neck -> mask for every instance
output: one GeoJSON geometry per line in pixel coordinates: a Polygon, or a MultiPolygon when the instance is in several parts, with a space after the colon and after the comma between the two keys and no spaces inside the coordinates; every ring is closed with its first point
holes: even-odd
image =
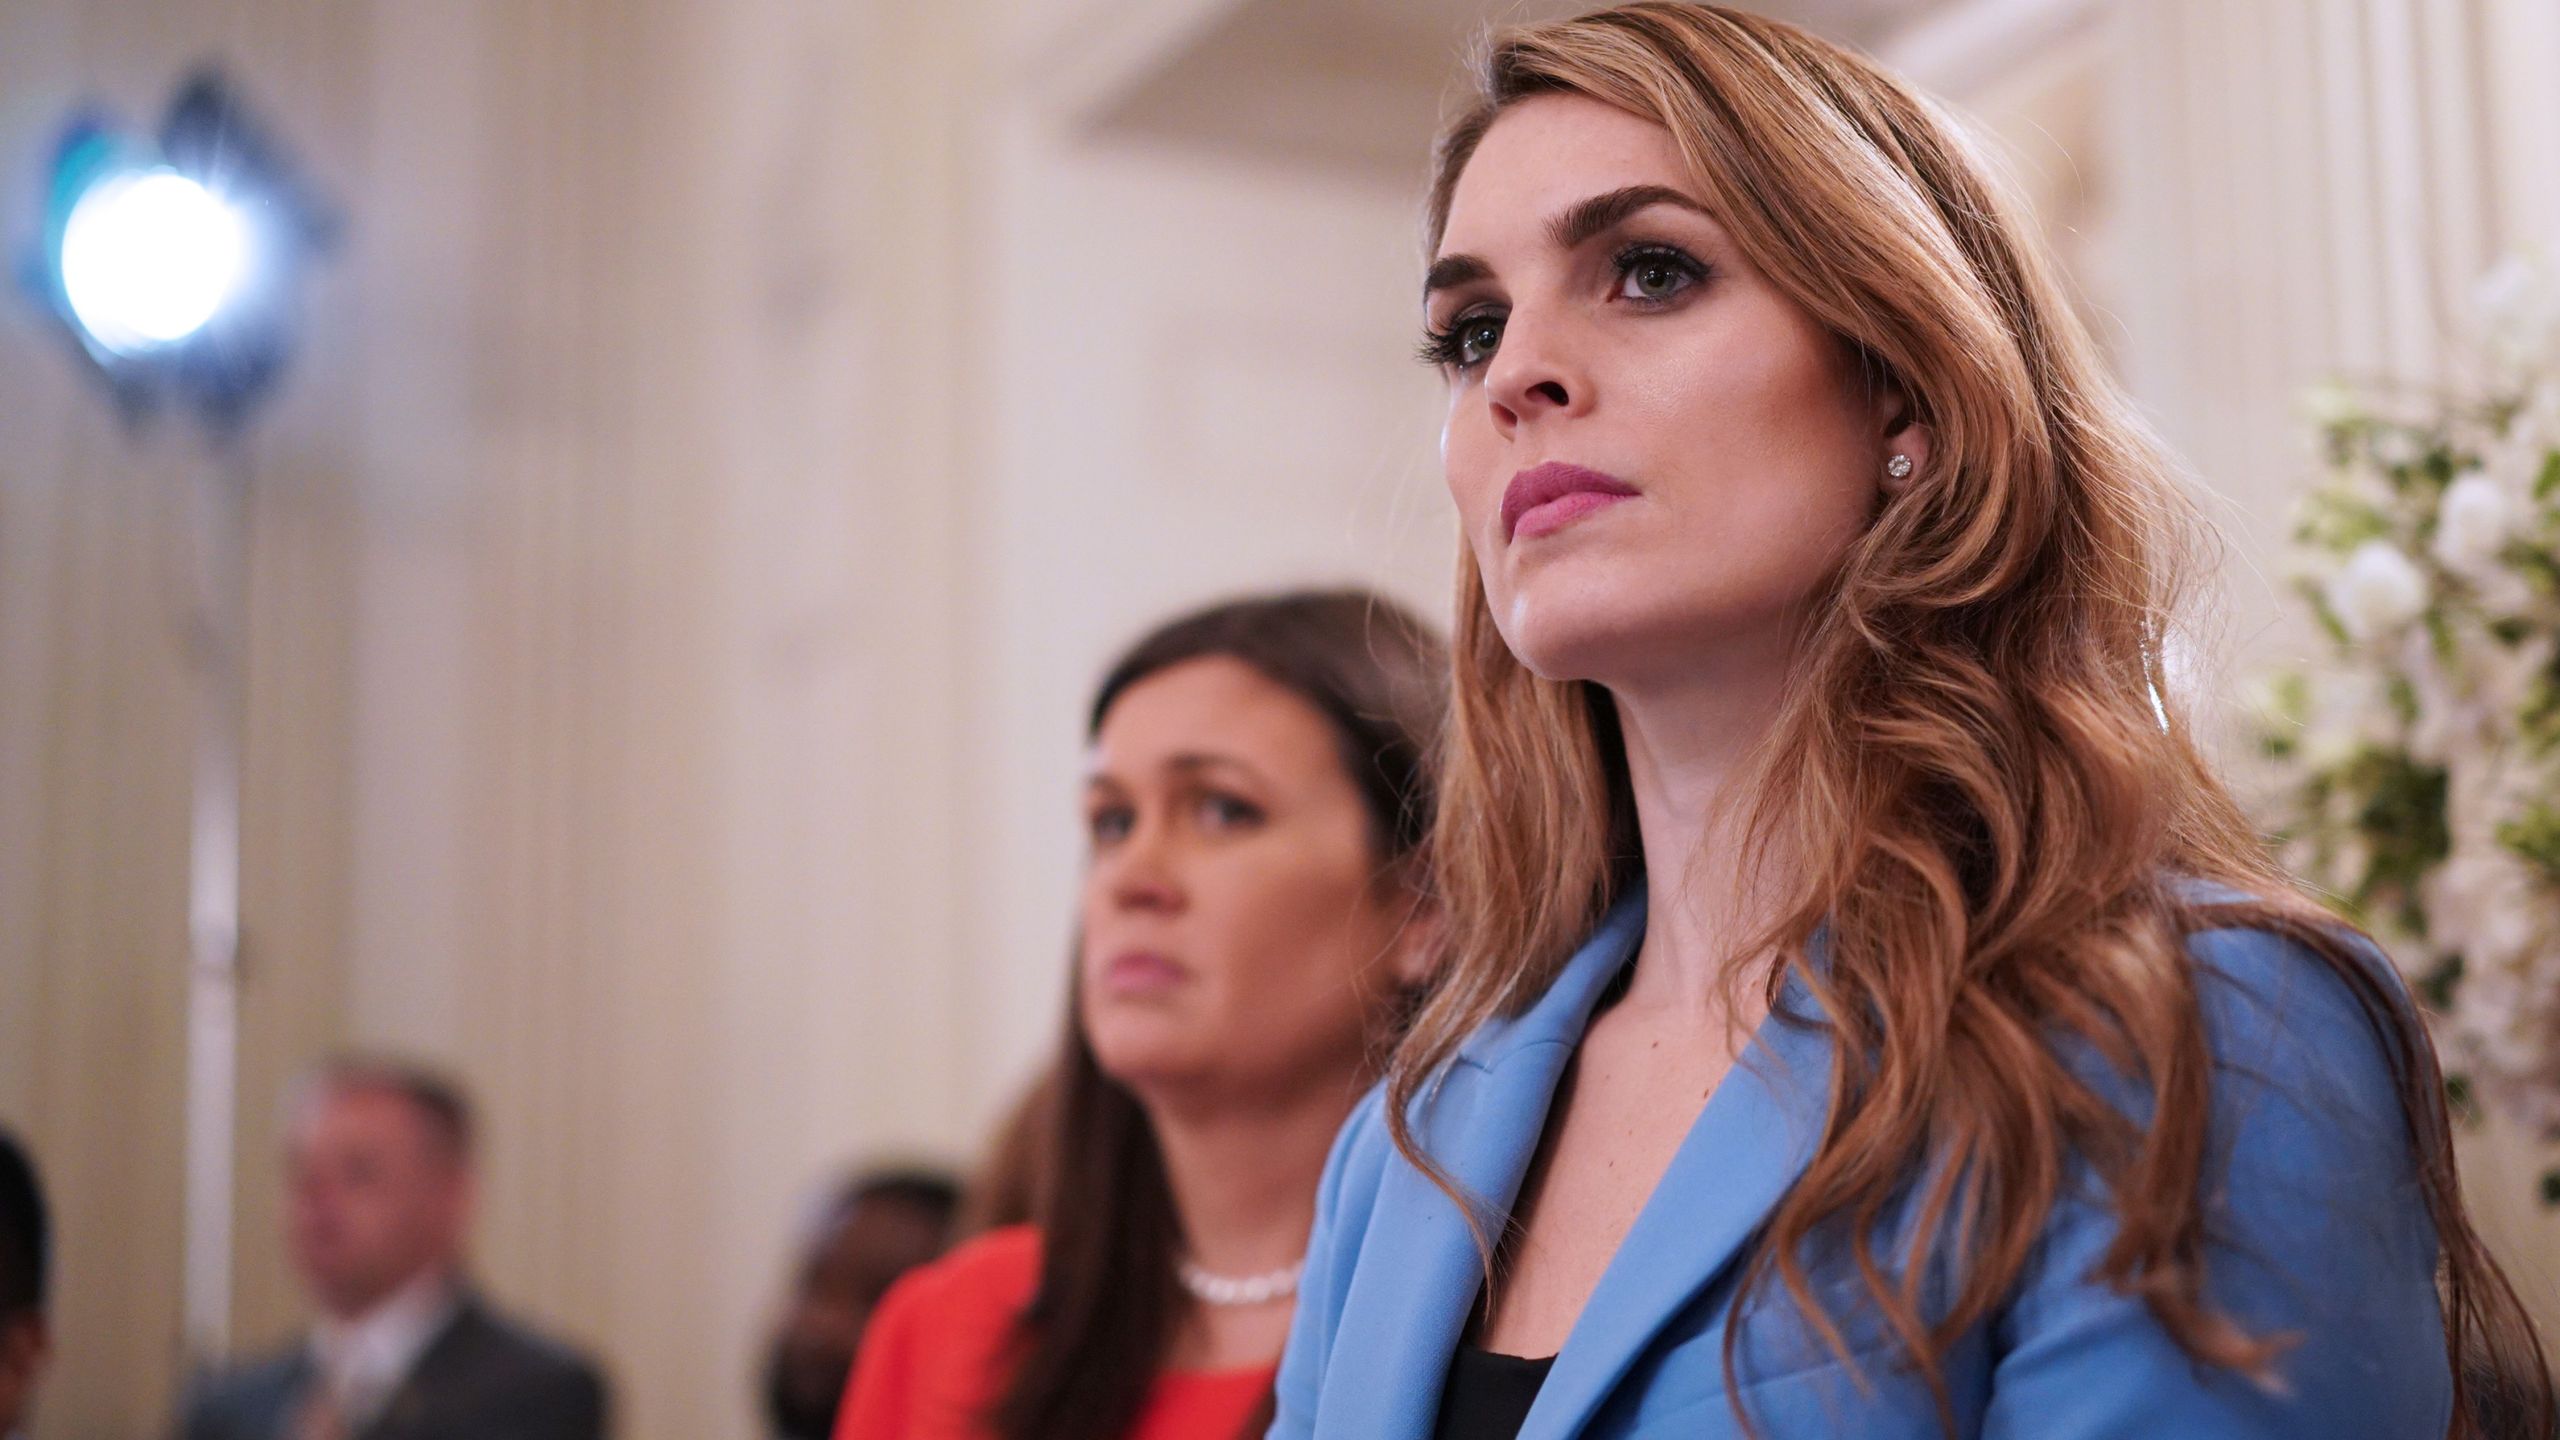
{"type": "Polygon", "coordinates": [[[1739,949],[1770,917],[1754,893],[1755,870],[1745,865],[1749,770],[1778,713],[1788,658],[1774,643],[1758,654],[1739,654],[1730,646],[1709,666],[1689,665],[1682,674],[1663,683],[1610,688],[1625,744],[1631,790],[1645,861],[1648,907],[1646,933],[1626,1001],[1640,1008],[1671,1007],[1722,1017],[1730,1006],[1729,982],[1739,949]]]}
{"type": "Polygon", "coordinates": [[[1315,1192],[1331,1143],[1357,1095],[1338,1079],[1267,1103],[1195,1105],[1151,1101],[1147,1105],[1189,1259],[1214,1274],[1238,1277],[1261,1274],[1300,1262],[1313,1219],[1315,1192]]]}
{"type": "Polygon", "coordinates": [[[422,1286],[433,1285],[441,1291],[450,1288],[456,1267],[443,1263],[433,1263],[413,1271],[387,1287],[360,1297],[344,1296],[324,1301],[321,1308],[328,1319],[338,1325],[358,1324],[381,1312],[386,1305],[422,1286]]]}

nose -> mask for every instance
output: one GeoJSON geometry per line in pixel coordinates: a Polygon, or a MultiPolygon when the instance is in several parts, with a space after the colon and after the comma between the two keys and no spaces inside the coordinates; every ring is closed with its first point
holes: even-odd
{"type": "Polygon", "coordinates": [[[1578,344],[1568,324],[1560,317],[1543,317],[1523,307],[1514,310],[1505,323],[1499,346],[1488,362],[1484,392],[1497,430],[1508,439],[1524,424],[1587,412],[1593,399],[1591,379],[1578,357],[1578,344]]]}
{"type": "Polygon", "coordinates": [[[1181,910],[1184,898],[1167,838],[1161,825],[1142,819],[1105,862],[1101,879],[1112,908],[1123,911],[1171,913],[1181,910]]]}

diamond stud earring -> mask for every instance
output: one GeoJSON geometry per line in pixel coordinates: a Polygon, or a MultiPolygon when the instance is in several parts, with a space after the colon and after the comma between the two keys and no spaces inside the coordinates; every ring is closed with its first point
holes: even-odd
{"type": "Polygon", "coordinates": [[[1886,468],[1887,475],[1894,480],[1906,479],[1914,470],[1914,462],[1908,455],[1896,454],[1888,462],[1886,468]]]}

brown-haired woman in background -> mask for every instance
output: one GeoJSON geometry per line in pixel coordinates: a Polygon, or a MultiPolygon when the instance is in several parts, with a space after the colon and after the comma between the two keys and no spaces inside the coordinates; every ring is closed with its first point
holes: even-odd
{"type": "Polygon", "coordinates": [[[907,1279],[882,1303],[853,1376],[837,1440],[1230,1440],[1260,1431],[1289,1321],[1325,1152],[1410,1010],[1430,947],[1417,853],[1434,814],[1426,757],[1442,717],[1447,659],[1441,640],[1403,609],[1362,591],[1240,600],[1176,620],[1138,642],[1107,674],[1090,709],[1085,810],[1089,855],[1039,1226],[993,1232],[907,1279]]]}
{"type": "Polygon", "coordinates": [[[2395,975],[2273,866],[2186,727],[2166,657],[2187,506],[2030,242],[1948,120],[1887,73],[1792,26],[1724,7],[1648,2],[1500,34],[1480,69],[1477,103],[1444,135],[1430,207],[1426,353],[1447,379],[1444,466],[1465,539],[1442,816],[1431,846],[1449,958],[1379,1101],[1358,1110],[1326,1177],[1274,1437],[1769,1436],[2383,1440],[2550,1432],[2550,1386],[2517,1300],[2464,1217],[2434,1055],[2395,975]],[[2527,1418],[2486,1419],[2470,1367],[2522,1380],[2527,1418]]]}

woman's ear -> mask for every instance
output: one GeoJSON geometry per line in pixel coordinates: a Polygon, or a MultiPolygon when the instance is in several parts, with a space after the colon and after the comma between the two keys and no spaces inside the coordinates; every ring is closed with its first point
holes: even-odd
{"type": "Polygon", "coordinates": [[[1387,956],[1389,973],[1397,986],[1407,990],[1420,990],[1434,978],[1439,964],[1441,943],[1444,931],[1442,910],[1437,900],[1414,886],[1404,890],[1410,907],[1387,956]]]}
{"type": "Polygon", "coordinates": [[[1882,452],[1879,461],[1880,484],[1887,497],[1900,496],[1916,478],[1929,473],[1934,439],[1933,429],[1916,415],[1916,407],[1900,382],[1888,381],[1878,387],[1882,452]]]}

